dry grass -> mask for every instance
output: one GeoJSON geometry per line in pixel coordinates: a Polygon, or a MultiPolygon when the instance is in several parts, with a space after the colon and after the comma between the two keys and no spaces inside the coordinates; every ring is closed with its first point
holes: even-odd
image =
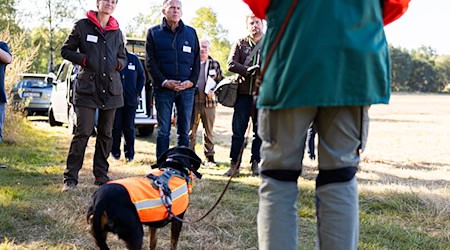
{"type": "MultiPolygon", "coordinates": [[[[450,249],[450,191],[450,148],[448,144],[450,137],[450,95],[393,95],[391,105],[372,106],[370,113],[372,119],[368,144],[358,174],[361,197],[361,249],[450,249]]],[[[68,194],[59,194],[64,166],[62,159],[33,169],[40,180],[38,191],[34,185],[20,189],[12,183],[0,184],[1,215],[6,214],[7,218],[14,217],[15,222],[9,221],[10,227],[0,227],[0,238],[7,237],[9,242],[0,243],[0,248],[7,249],[94,249],[93,241],[87,232],[84,213],[90,196],[94,190],[91,164],[95,141],[90,139],[78,190],[68,194]],[[32,193],[36,197],[29,197],[26,192],[32,193]],[[11,192],[6,199],[5,192],[11,192]]],[[[245,150],[243,161],[243,175],[235,179],[220,205],[212,214],[200,223],[185,226],[180,240],[180,249],[257,249],[256,224],[258,178],[248,175],[249,150],[245,150]]],[[[196,181],[186,220],[193,220],[207,211],[219,195],[227,179],[221,175],[228,167],[232,108],[218,108],[216,130],[216,160],[220,163],[220,167],[200,169],[205,178],[196,181]]],[[[317,162],[305,159],[305,171],[299,182],[301,193],[299,204],[299,237],[302,243],[301,249],[312,249],[314,238],[314,181],[317,162]]],[[[135,162],[126,165],[123,161],[111,161],[110,175],[113,179],[147,174],[155,160],[155,135],[149,138],[137,138],[135,162]]],[[[66,156],[70,139],[64,128],[51,128],[44,122],[33,122],[36,133],[46,133],[49,140],[55,140],[54,147],[60,159],[66,156]]],[[[160,230],[159,249],[168,249],[169,227],[160,230]]],[[[114,235],[109,241],[113,249],[123,249],[124,245],[114,235]]],[[[197,145],[196,150],[200,157],[204,158],[201,145],[197,145]]],[[[0,160],[5,151],[8,147],[0,146],[0,160]]],[[[202,142],[199,131],[197,142],[202,142]]],[[[22,167],[16,168],[26,172],[22,167]]],[[[16,170],[13,165],[10,171],[16,170]]]]}

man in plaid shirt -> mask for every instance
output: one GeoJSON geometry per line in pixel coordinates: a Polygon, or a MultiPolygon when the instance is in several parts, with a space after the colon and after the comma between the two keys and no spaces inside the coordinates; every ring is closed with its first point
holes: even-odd
{"type": "Polygon", "coordinates": [[[209,163],[216,164],[214,157],[214,153],[213,128],[215,120],[217,101],[215,98],[214,91],[215,86],[223,79],[222,71],[218,62],[209,56],[210,46],[210,41],[204,37],[200,41],[200,73],[197,85],[197,90],[194,99],[194,106],[191,121],[191,128],[189,136],[190,141],[189,144],[190,148],[195,151],[197,129],[201,120],[204,129],[203,136],[203,147],[206,158],[206,162],[209,163]]]}

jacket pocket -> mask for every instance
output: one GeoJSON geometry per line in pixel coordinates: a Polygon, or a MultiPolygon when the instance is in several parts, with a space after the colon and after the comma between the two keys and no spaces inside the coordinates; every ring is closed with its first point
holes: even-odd
{"type": "Polygon", "coordinates": [[[110,75],[110,76],[109,91],[113,96],[122,95],[123,93],[123,88],[122,83],[120,78],[120,74],[117,72],[115,72],[110,75]]]}
{"type": "Polygon", "coordinates": [[[93,72],[89,72],[83,71],[77,75],[77,80],[78,78],[75,88],[76,93],[83,94],[94,94],[96,90],[95,77],[95,73],[93,72]]]}

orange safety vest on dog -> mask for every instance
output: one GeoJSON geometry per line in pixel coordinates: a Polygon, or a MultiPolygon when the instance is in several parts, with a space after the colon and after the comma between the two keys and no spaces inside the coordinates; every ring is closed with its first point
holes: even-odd
{"type": "MultiPolygon", "coordinates": [[[[167,210],[161,200],[160,191],[153,186],[151,179],[140,177],[134,177],[107,182],[110,183],[115,183],[124,186],[127,190],[133,203],[137,210],[141,222],[144,223],[161,221],[167,219],[169,215],[167,210]]],[[[169,179],[169,187],[172,193],[171,195],[172,201],[172,212],[177,216],[186,211],[189,204],[188,189],[187,183],[185,179],[176,175],[169,179]]],[[[157,176],[163,173],[163,171],[155,171],[153,174],[157,176]]]]}

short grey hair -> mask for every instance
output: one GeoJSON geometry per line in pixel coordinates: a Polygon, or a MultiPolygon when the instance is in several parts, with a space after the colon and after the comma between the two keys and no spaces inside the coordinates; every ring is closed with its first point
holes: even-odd
{"type": "Polygon", "coordinates": [[[168,4],[172,1],[177,1],[181,4],[182,4],[181,0],[164,0],[163,3],[163,8],[167,7],[168,4]]]}
{"type": "Polygon", "coordinates": [[[200,44],[202,41],[203,43],[203,41],[208,43],[208,48],[210,48],[211,44],[210,40],[206,37],[203,37],[199,39],[200,44]]]}

